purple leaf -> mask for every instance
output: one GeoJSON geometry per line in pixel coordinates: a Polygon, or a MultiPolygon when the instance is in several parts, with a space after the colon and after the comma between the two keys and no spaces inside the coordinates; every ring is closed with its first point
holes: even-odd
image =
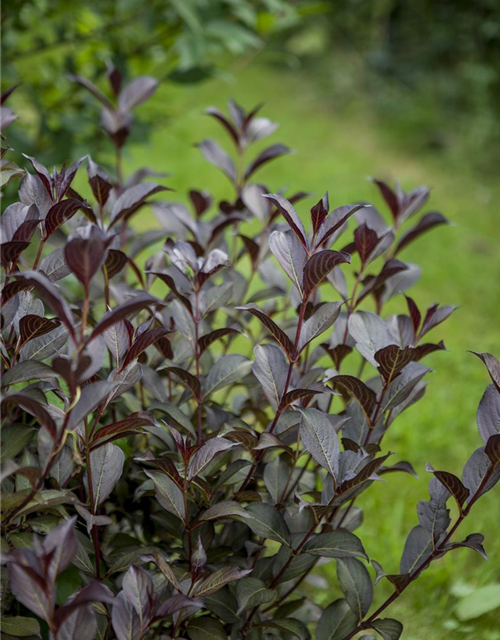
{"type": "MultiPolygon", "coordinates": [[[[500,394],[500,363],[497,358],[492,355],[488,353],[479,353],[473,351],[472,353],[481,359],[485,365],[491,378],[491,379],[500,394]]],[[[443,308],[447,310],[447,307],[443,308]]],[[[455,308],[450,308],[453,310],[455,308]]]]}
{"type": "Polygon", "coordinates": [[[110,217],[110,228],[114,226],[117,222],[126,220],[141,207],[145,204],[147,198],[159,192],[169,190],[168,188],[152,182],[138,184],[128,188],[118,197],[113,206],[110,217]]]}
{"type": "Polygon", "coordinates": [[[249,304],[237,307],[239,309],[244,310],[258,318],[261,322],[284,349],[288,356],[291,356],[293,349],[293,344],[289,337],[279,328],[277,324],[262,311],[252,305],[249,304]]]}
{"type": "Polygon", "coordinates": [[[248,165],[245,172],[245,180],[248,180],[257,170],[270,161],[278,157],[291,153],[291,149],[282,144],[275,144],[261,152],[257,158],[248,165]]]}
{"type": "Polygon", "coordinates": [[[65,325],[73,339],[75,339],[75,333],[74,326],[75,322],[68,304],[61,296],[56,288],[45,275],[36,271],[23,271],[23,273],[15,276],[18,283],[31,285],[36,289],[41,296],[50,306],[55,314],[65,325]]]}
{"type": "Polygon", "coordinates": [[[232,183],[236,183],[237,176],[236,169],[233,161],[227,153],[212,139],[206,139],[197,145],[196,145],[200,150],[207,161],[221,170],[229,179],[232,183]]]}
{"type": "Polygon", "coordinates": [[[401,349],[396,345],[390,345],[380,350],[375,353],[375,359],[379,365],[379,370],[387,384],[400,374],[404,367],[415,359],[415,349],[412,347],[406,347],[401,349]]]}
{"type": "Polygon", "coordinates": [[[123,320],[133,314],[146,308],[151,305],[157,305],[160,301],[147,293],[141,292],[136,296],[119,305],[106,313],[102,320],[95,325],[89,338],[89,342],[117,323],[123,320]]]}
{"type": "Polygon", "coordinates": [[[118,109],[125,111],[129,111],[146,101],[154,94],[158,86],[158,81],[152,77],[146,76],[140,76],[128,84],[121,92],[118,99],[118,109]]]}
{"type": "MultiPolygon", "coordinates": [[[[108,443],[90,453],[90,460],[94,501],[96,505],[100,505],[111,493],[122,474],[125,456],[123,452],[118,446],[108,443]]],[[[88,478],[86,478],[87,493],[88,491],[88,478]]]]}
{"type": "Polygon", "coordinates": [[[431,229],[439,225],[445,224],[449,224],[447,219],[441,214],[436,212],[432,212],[424,215],[418,223],[417,225],[407,231],[400,239],[393,254],[396,255],[404,248],[414,240],[431,229]]]}
{"type": "Polygon", "coordinates": [[[350,257],[347,253],[328,250],[324,250],[315,254],[308,259],[304,267],[303,276],[303,287],[305,300],[307,299],[315,289],[335,266],[341,264],[350,262],[350,257]]]}
{"type": "Polygon", "coordinates": [[[293,205],[289,201],[279,194],[267,194],[263,196],[268,199],[277,207],[284,217],[300,242],[307,251],[308,245],[305,229],[301,220],[293,205]]]}
{"type": "Polygon", "coordinates": [[[63,200],[53,205],[49,210],[45,218],[45,236],[46,238],[52,235],[58,228],[72,217],[73,217],[78,210],[82,208],[82,203],[80,200],[73,198],[68,198],[70,199],[63,200]]]}

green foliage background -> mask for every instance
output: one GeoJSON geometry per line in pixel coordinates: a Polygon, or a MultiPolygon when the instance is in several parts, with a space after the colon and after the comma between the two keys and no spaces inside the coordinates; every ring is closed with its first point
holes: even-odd
{"type": "MultiPolygon", "coordinates": [[[[498,169],[499,165],[500,4],[494,0],[445,2],[391,0],[330,2],[267,0],[152,0],[147,3],[130,0],[77,3],[60,0],[21,0],[4,9],[2,84],[24,83],[8,102],[21,118],[8,133],[18,159],[20,151],[36,154],[44,163],[69,161],[89,152],[103,164],[112,163],[111,148],[99,129],[98,108],[84,90],[71,84],[65,74],[77,72],[102,84],[106,61],[112,59],[129,77],[147,72],[163,80],[155,97],[140,110],[132,142],[124,157],[127,173],[144,164],[172,174],[164,183],[176,189],[175,199],[184,199],[188,188],[197,187],[223,194],[228,187],[215,169],[206,164],[192,144],[206,136],[220,137],[217,126],[200,114],[210,103],[222,108],[230,95],[248,107],[266,101],[265,115],[282,123],[275,137],[297,151],[266,170],[266,181],[273,190],[286,185],[318,194],[328,188],[333,206],[357,200],[369,200],[382,207],[366,175],[401,180],[406,189],[422,183],[434,187],[430,207],[442,211],[455,225],[437,230],[428,240],[424,257],[417,242],[405,256],[423,264],[423,276],[413,295],[422,304],[437,301],[461,306],[446,325],[445,339],[449,352],[430,357],[435,373],[425,399],[396,425],[389,448],[413,462],[421,478],[400,477],[376,484],[362,497],[366,520],[361,533],[369,555],[391,570],[396,568],[407,532],[416,521],[416,502],[427,497],[425,461],[457,473],[478,441],[474,414],[487,380],[482,366],[467,350],[500,352],[498,285],[500,278],[498,169]]],[[[500,554],[498,493],[489,493],[462,532],[483,531],[490,563],[465,550],[433,566],[393,607],[392,615],[405,621],[406,640],[444,639],[493,640],[500,638],[500,608],[481,614],[485,602],[498,602],[500,554]]],[[[322,606],[338,597],[334,569],[324,564],[309,588],[322,606]]],[[[156,225],[152,214],[144,213],[136,219],[141,228],[156,225]]]]}

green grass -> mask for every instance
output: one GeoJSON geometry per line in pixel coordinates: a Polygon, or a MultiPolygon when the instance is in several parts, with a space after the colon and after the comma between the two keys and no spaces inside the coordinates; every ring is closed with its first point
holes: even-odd
{"type": "MultiPolygon", "coordinates": [[[[450,168],[439,155],[415,153],[379,127],[375,119],[360,105],[354,114],[336,112],[327,98],[318,95],[313,80],[252,65],[240,73],[234,82],[213,81],[195,89],[163,85],[154,100],[143,108],[160,124],[148,144],[135,143],[124,160],[128,171],[144,165],[173,174],[164,182],[177,190],[172,198],[184,200],[188,188],[204,188],[218,196],[230,195],[230,187],[217,170],[206,164],[192,144],[208,136],[226,142],[217,125],[201,113],[211,103],[223,108],[231,95],[248,108],[263,100],[265,115],[281,123],[272,140],[286,143],[297,152],[269,166],[260,174],[272,191],[282,187],[313,192],[317,198],[328,189],[332,207],[365,199],[383,207],[367,175],[400,180],[407,189],[424,183],[433,189],[429,208],[443,212],[453,223],[453,227],[441,227],[403,253],[401,258],[422,264],[423,276],[411,293],[422,307],[435,301],[461,306],[448,322],[430,336],[444,339],[449,352],[435,354],[426,361],[434,370],[425,398],[397,421],[386,443],[399,459],[410,459],[419,473],[419,480],[402,474],[389,476],[386,483],[375,483],[359,500],[365,511],[365,523],[359,532],[370,556],[382,563],[387,572],[396,572],[407,532],[417,523],[416,503],[427,496],[426,462],[459,475],[469,454],[481,444],[475,423],[476,407],[489,380],[481,362],[466,350],[500,352],[498,284],[500,273],[498,206],[500,186],[472,174],[466,158],[457,158],[450,168]]],[[[498,534],[500,497],[498,487],[482,499],[460,531],[461,538],[474,531],[484,532],[486,548],[492,560],[487,563],[470,550],[457,550],[432,566],[387,612],[405,623],[406,640],[452,639],[493,640],[498,637],[498,617],[493,612],[471,623],[458,623],[453,612],[458,600],[449,592],[465,581],[475,589],[499,580],[500,540],[498,534]]],[[[333,562],[318,570],[328,583],[327,591],[309,587],[319,603],[326,605],[338,596],[333,562]]],[[[154,223],[150,213],[141,213],[135,224],[143,230],[154,223]]],[[[377,588],[377,601],[382,601],[391,590],[382,583],[377,588]]],[[[312,199],[301,207],[306,214],[312,199]]],[[[399,300],[390,310],[403,308],[399,300]]]]}

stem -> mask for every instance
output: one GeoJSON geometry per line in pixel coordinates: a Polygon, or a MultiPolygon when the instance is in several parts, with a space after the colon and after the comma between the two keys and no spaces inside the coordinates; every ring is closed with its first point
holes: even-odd
{"type": "Polygon", "coordinates": [[[121,188],[122,184],[122,156],[121,149],[117,147],[115,156],[116,164],[116,169],[117,185],[120,189],[121,188]]]}
{"type": "Polygon", "coordinates": [[[51,455],[42,474],[39,479],[36,485],[27,497],[4,518],[4,527],[11,523],[18,513],[22,511],[26,506],[42,488],[46,478],[55,462],[61,449],[61,445],[63,441],[67,423],[70,415],[71,411],[67,412],[58,438],[54,445],[51,455]]]}
{"type": "Polygon", "coordinates": [[[82,311],[82,316],[80,332],[80,342],[83,343],[84,334],[87,323],[88,317],[90,300],[89,297],[89,288],[88,284],[85,284],[85,294],[82,311]]]}
{"type": "Polygon", "coordinates": [[[476,501],[479,499],[484,488],[494,472],[496,465],[492,463],[482,480],[479,486],[466,507],[460,514],[453,526],[445,537],[433,550],[426,559],[414,572],[410,574],[408,583],[391,594],[377,610],[368,618],[360,623],[356,629],[346,636],[341,640],[351,640],[356,634],[369,627],[372,622],[403,593],[412,582],[419,577],[419,576],[443,550],[463,521],[467,517],[476,501]]]}
{"type": "Polygon", "coordinates": [[[45,243],[45,239],[41,239],[36,257],[32,267],[32,270],[36,270],[39,264],[42,254],[43,248],[45,243]]]}
{"type": "MultiPolygon", "coordinates": [[[[279,406],[276,412],[273,420],[266,432],[273,433],[283,409],[281,407],[281,402],[288,391],[294,366],[298,360],[298,349],[300,341],[300,335],[302,328],[307,304],[307,300],[303,299],[301,304],[295,338],[292,354],[289,360],[289,364],[286,381],[284,387],[279,406]]],[[[264,454],[264,452],[259,452],[254,463],[251,467],[247,476],[240,489],[241,492],[248,486],[258,465],[264,454]]]]}
{"type": "MultiPolygon", "coordinates": [[[[199,335],[199,325],[200,321],[199,310],[199,290],[195,290],[195,312],[194,316],[195,332],[195,362],[197,379],[199,380],[200,376],[200,358],[199,335]]],[[[200,398],[197,398],[197,444],[200,445],[202,441],[202,402],[200,398]]]]}

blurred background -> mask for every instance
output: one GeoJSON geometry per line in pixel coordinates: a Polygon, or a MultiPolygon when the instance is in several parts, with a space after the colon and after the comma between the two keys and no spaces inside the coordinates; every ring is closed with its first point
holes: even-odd
{"type": "MultiPolygon", "coordinates": [[[[265,181],[275,191],[283,187],[311,192],[310,204],[328,189],[332,207],[355,201],[371,201],[387,214],[367,176],[400,181],[406,190],[424,183],[433,188],[430,209],[442,211],[454,225],[432,233],[423,244],[414,243],[405,257],[422,265],[424,274],[411,293],[421,306],[437,301],[461,306],[440,332],[449,351],[429,356],[434,372],[425,399],[396,422],[389,447],[402,459],[411,459],[420,477],[391,476],[386,484],[376,483],[363,496],[365,523],[360,532],[368,553],[390,572],[396,571],[406,535],[416,521],[416,503],[427,496],[426,462],[459,474],[470,452],[481,444],[475,424],[475,410],[488,381],[484,366],[466,350],[489,351],[500,357],[500,210],[500,2],[493,0],[348,0],[317,2],[310,0],[87,0],[84,4],[66,0],[14,0],[2,8],[2,90],[20,82],[7,105],[20,117],[7,131],[13,159],[24,167],[21,150],[48,165],[68,163],[87,153],[113,173],[113,151],[99,124],[99,107],[89,93],[68,79],[68,74],[81,74],[107,92],[106,66],[111,60],[129,79],[147,73],[162,81],[154,97],[140,108],[123,160],[126,174],[146,165],[169,176],[162,182],[176,190],[175,199],[184,201],[188,188],[203,188],[222,198],[229,189],[217,170],[204,161],[193,144],[208,136],[221,140],[218,125],[202,114],[207,105],[223,109],[231,96],[248,108],[264,102],[263,114],[281,124],[272,141],[287,144],[296,151],[266,168],[265,181]]],[[[476,530],[485,534],[489,563],[466,549],[437,562],[393,606],[390,613],[405,622],[404,640],[500,640],[500,499],[497,490],[484,498],[462,530],[463,536],[476,530]]],[[[332,564],[322,566],[308,584],[319,604],[327,604],[339,596],[332,564]]],[[[157,226],[151,213],[136,218],[141,226],[157,226]]],[[[377,596],[382,600],[390,590],[380,583],[377,596]]],[[[14,185],[8,185],[5,202],[14,196],[14,185]]]]}

